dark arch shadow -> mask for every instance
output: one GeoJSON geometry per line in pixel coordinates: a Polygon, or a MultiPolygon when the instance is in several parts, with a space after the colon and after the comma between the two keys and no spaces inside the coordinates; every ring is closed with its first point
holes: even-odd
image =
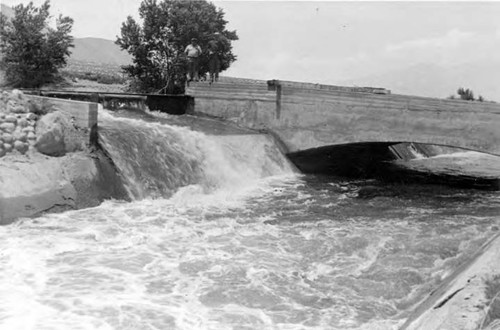
{"type": "MultiPolygon", "coordinates": [[[[330,175],[360,179],[377,179],[388,182],[431,184],[439,184],[464,188],[471,188],[491,190],[500,190],[500,171],[495,175],[483,175],[460,170],[444,172],[430,166],[426,168],[422,166],[418,168],[405,166],[405,162],[411,160],[415,153],[420,154],[423,158],[436,155],[432,145],[394,141],[395,142],[366,142],[326,146],[292,153],[287,155],[299,170],[307,174],[315,174],[330,175]]],[[[442,147],[464,151],[472,151],[466,149],[442,146],[442,147]]]]}
{"type": "Polygon", "coordinates": [[[322,174],[366,178],[376,176],[385,162],[398,159],[389,148],[391,146],[401,142],[363,142],[356,143],[326,146],[287,154],[289,158],[301,172],[311,174],[322,174]]]}

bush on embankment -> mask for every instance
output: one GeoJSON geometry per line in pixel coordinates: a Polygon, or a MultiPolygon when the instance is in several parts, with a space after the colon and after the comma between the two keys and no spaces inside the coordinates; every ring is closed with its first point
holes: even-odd
{"type": "Polygon", "coordinates": [[[19,91],[0,91],[0,224],[8,223],[20,217],[32,216],[45,212],[50,212],[94,206],[109,198],[128,199],[128,195],[114,169],[112,162],[98,149],[87,144],[88,134],[73,124],[73,119],[67,113],[35,104],[19,91]]]}

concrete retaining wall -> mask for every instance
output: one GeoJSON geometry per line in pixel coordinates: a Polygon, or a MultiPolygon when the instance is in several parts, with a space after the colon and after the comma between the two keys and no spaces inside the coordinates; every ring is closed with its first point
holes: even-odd
{"type": "Polygon", "coordinates": [[[211,85],[204,83],[194,84],[187,89],[187,93],[195,98],[194,113],[201,113],[219,117],[236,122],[240,125],[253,128],[268,128],[278,135],[292,152],[332,145],[363,142],[415,142],[460,147],[500,155],[500,104],[493,103],[438,99],[390,94],[387,90],[379,88],[359,88],[287,82],[273,80],[268,82],[260,81],[249,83],[218,83],[211,85]]]}
{"type": "Polygon", "coordinates": [[[54,111],[60,111],[69,115],[72,119],[73,125],[80,129],[83,133],[85,141],[89,146],[95,145],[97,141],[98,113],[99,105],[96,103],[70,100],[51,98],[31,95],[27,95],[30,101],[43,109],[50,109],[54,111]]]}
{"type": "Polygon", "coordinates": [[[441,286],[431,293],[428,298],[422,303],[400,328],[402,330],[474,330],[479,329],[486,315],[489,304],[486,294],[486,281],[500,275],[500,260],[498,256],[500,252],[500,237],[497,233],[494,238],[484,245],[469,262],[465,263],[444,281],[441,286]]]}

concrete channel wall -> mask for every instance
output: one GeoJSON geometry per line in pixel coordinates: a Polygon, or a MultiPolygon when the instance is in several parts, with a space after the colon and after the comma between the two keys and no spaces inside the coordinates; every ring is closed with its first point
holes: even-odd
{"type": "Polygon", "coordinates": [[[41,108],[48,108],[66,113],[72,118],[73,124],[83,132],[87,145],[95,145],[97,142],[98,114],[99,105],[96,103],[61,99],[31,95],[27,95],[31,102],[35,103],[41,108]]]}
{"type": "Polygon", "coordinates": [[[199,83],[190,85],[186,93],[195,98],[193,113],[210,115],[233,121],[243,126],[253,128],[266,128],[274,132],[287,146],[290,152],[294,152],[331,145],[366,142],[410,142],[434,144],[465,148],[500,155],[500,104],[396,95],[382,88],[348,87],[289,82],[272,80],[268,81],[235,82],[199,83]]]}
{"type": "Polygon", "coordinates": [[[188,112],[193,103],[192,97],[184,95],[145,94],[115,93],[86,92],[80,91],[62,91],[40,90],[23,90],[23,92],[29,94],[54,98],[72,100],[99,103],[106,109],[110,110],[131,109],[158,111],[171,114],[179,115],[188,112]]]}
{"type": "MultiPolygon", "coordinates": [[[[400,328],[400,330],[468,330],[487,329],[482,326],[487,319],[488,308],[492,303],[486,296],[487,287],[486,282],[500,276],[500,237],[498,233],[480,249],[472,258],[444,280],[440,287],[432,292],[428,296],[400,328]]],[[[496,301],[497,307],[500,302],[496,301]]]]}

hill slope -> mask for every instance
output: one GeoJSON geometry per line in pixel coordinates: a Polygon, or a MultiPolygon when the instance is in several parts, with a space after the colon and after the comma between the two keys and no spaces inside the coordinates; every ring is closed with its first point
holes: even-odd
{"type": "Polygon", "coordinates": [[[75,47],[71,49],[72,55],[71,53],[70,61],[75,61],[90,62],[111,64],[120,65],[125,65],[131,63],[131,56],[127,53],[121,50],[113,41],[99,38],[75,38],[74,43],[75,47]]]}
{"type": "Polygon", "coordinates": [[[8,18],[10,18],[14,16],[14,12],[12,8],[3,4],[0,4],[0,12],[8,18]]]}

